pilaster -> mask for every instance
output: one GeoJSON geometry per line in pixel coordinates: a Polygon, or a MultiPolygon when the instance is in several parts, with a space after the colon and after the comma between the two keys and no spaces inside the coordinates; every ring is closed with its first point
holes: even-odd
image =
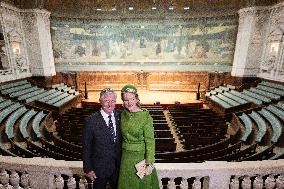
{"type": "Polygon", "coordinates": [[[45,10],[35,9],[30,9],[21,11],[24,25],[24,29],[27,41],[28,53],[30,61],[30,67],[31,71],[34,76],[50,76],[55,75],[55,68],[53,55],[51,38],[50,29],[50,12],[45,10]]]}

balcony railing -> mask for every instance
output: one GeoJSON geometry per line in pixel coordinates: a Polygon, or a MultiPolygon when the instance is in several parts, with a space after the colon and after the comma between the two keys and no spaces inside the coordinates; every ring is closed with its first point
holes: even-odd
{"type": "MultiPolygon", "coordinates": [[[[210,161],[202,163],[157,163],[156,166],[160,182],[160,188],[165,187],[169,189],[174,189],[178,186],[182,189],[232,189],[263,189],[280,189],[284,188],[284,160],[264,160],[266,161],[234,162],[210,161]]],[[[92,188],[90,183],[87,182],[83,174],[81,161],[70,161],[56,160],[49,158],[25,158],[4,156],[0,156],[0,188],[16,188],[49,189],[83,189],[92,188]]]]}

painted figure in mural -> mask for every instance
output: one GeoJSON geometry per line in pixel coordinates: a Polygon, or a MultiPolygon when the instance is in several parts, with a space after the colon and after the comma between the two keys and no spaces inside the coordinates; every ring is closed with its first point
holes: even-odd
{"type": "Polygon", "coordinates": [[[127,47],[125,43],[123,42],[122,41],[120,48],[121,54],[120,58],[123,59],[125,59],[127,55],[127,47]]]}
{"type": "Polygon", "coordinates": [[[133,51],[135,47],[135,39],[132,37],[129,42],[128,48],[129,50],[128,49],[128,54],[131,55],[133,54],[133,51]]]}
{"type": "Polygon", "coordinates": [[[155,142],[154,135],[153,120],[148,110],[140,108],[140,102],[137,91],[136,87],[132,85],[127,85],[122,88],[121,93],[124,109],[121,115],[121,121],[122,145],[122,150],[121,165],[119,174],[118,189],[159,189],[159,183],[156,170],[153,165],[155,158],[154,156],[155,152],[155,142]],[[136,169],[137,163],[143,161],[141,160],[145,160],[145,164],[138,169],[138,175],[136,169]]]}
{"type": "Polygon", "coordinates": [[[54,58],[62,58],[63,57],[63,53],[61,49],[54,49],[53,53],[54,51],[54,58]]]}
{"type": "Polygon", "coordinates": [[[104,42],[104,46],[105,54],[107,59],[110,58],[111,54],[110,53],[110,45],[109,40],[105,40],[104,42]]]}
{"type": "Polygon", "coordinates": [[[86,56],[85,48],[79,45],[79,47],[78,45],[75,49],[75,54],[78,54],[81,58],[83,55],[86,56]]]}
{"type": "Polygon", "coordinates": [[[159,41],[156,46],[156,55],[159,56],[160,55],[162,50],[161,49],[161,43],[159,41]]]}
{"type": "Polygon", "coordinates": [[[140,39],[140,48],[146,48],[145,41],[145,40],[144,36],[141,36],[140,39]]]}
{"type": "Polygon", "coordinates": [[[175,42],[173,38],[169,38],[167,42],[167,49],[166,47],[167,52],[174,52],[175,48],[175,42]]]}
{"type": "Polygon", "coordinates": [[[120,51],[120,48],[118,42],[115,40],[113,43],[112,49],[112,53],[114,56],[118,56],[120,51]]]}
{"type": "Polygon", "coordinates": [[[94,181],[94,188],[99,189],[105,189],[108,182],[112,189],[116,189],[120,162],[121,152],[121,146],[120,121],[120,111],[115,109],[117,95],[111,88],[107,88],[101,91],[99,100],[101,105],[101,109],[91,115],[86,119],[84,131],[83,148],[83,168],[87,178],[94,181]]]}
{"type": "Polygon", "coordinates": [[[92,52],[92,55],[95,56],[101,56],[101,45],[100,41],[96,41],[95,44],[95,46],[92,52]]]}

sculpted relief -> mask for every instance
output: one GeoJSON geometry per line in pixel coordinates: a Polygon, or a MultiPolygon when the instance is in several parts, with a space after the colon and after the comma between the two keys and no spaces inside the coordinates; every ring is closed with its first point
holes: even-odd
{"type": "Polygon", "coordinates": [[[1,7],[1,18],[0,23],[1,27],[0,36],[0,56],[1,60],[0,67],[0,75],[5,75],[7,80],[9,76],[11,79],[20,78],[22,74],[23,76],[29,72],[29,67],[26,48],[25,45],[24,33],[22,27],[21,15],[19,10],[14,7],[2,3],[0,9],[1,7]]]}
{"type": "Polygon", "coordinates": [[[262,57],[260,63],[260,72],[259,76],[262,77],[270,79],[274,79],[283,81],[284,79],[284,66],[283,68],[284,60],[284,7],[282,6],[276,6],[276,7],[270,10],[270,14],[269,15],[267,24],[264,27],[266,31],[266,35],[263,35],[263,41],[264,41],[262,57]]]}
{"type": "Polygon", "coordinates": [[[265,49],[266,47],[264,59],[262,61],[260,67],[260,74],[263,76],[271,78],[277,78],[284,79],[284,69],[283,65],[284,51],[284,19],[280,19],[272,25],[269,31],[269,34],[266,40],[266,42],[265,49]]]}

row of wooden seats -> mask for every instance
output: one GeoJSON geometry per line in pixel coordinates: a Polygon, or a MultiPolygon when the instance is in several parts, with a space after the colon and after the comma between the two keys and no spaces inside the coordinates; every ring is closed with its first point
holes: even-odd
{"type": "Polygon", "coordinates": [[[256,141],[257,142],[262,142],[264,138],[265,140],[266,138],[265,144],[269,144],[270,142],[275,143],[279,142],[281,138],[283,128],[282,126],[284,122],[284,117],[283,119],[284,111],[272,105],[269,105],[269,106],[261,108],[260,110],[243,113],[239,117],[241,121],[245,132],[244,133],[241,140],[243,141],[247,141],[249,137],[256,141]],[[255,125],[257,130],[255,131],[253,126],[255,125]],[[270,138],[264,137],[268,135],[270,136],[270,138]],[[271,134],[267,132],[271,131],[271,134]]]}
{"type": "Polygon", "coordinates": [[[166,118],[164,114],[162,106],[156,105],[152,107],[148,105],[147,109],[149,109],[149,112],[153,119],[153,124],[154,128],[156,151],[176,151],[176,145],[177,145],[168,125],[166,118]]]}
{"type": "Polygon", "coordinates": [[[230,144],[230,138],[226,138],[216,143],[193,149],[180,152],[173,153],[167,152],[169,153],[158,153],[156,154],[157,162],[175,162],[179,163],[192,162],[201,162],[205,160],[209,159],[209,157],[219,157],[228,153],[227,152],[226,150],[230,144]]]}
{"type": "MultiPolygon", "coordinates": [[[[221,105],[232,102],[230,101],[239,102],[240,99],[257,104],[257,105],[268,104],[278,101],[282,98],[284,97],[284,92],[283,85],[270,82],[266,81],[261,82],[256,85],[258,86],[252,87],[249,89],[245,89],[241,92],[232,89],[226,90],[220,89],[221,86],[207,93],[205,95],[221,105]],[[223,96],[227,96],[225,97],[223,99],[223,96]]],[[[226,107],[229,108],[231,107],[226,107]]]]}
{"type": "Polygon", "coordinates": [[[215,113],[212,110],[196,108],[192,108],[176,109],[172,108],[168,111],[170,112],[172,122],[176,128],[179,133],[180,139],[183,143],[187,149],[194,148],[198,146],[207,145],[217,142],[224,138],[227,131],[226,125],[224,121],[215,113]]]}
{"type": "Polygon", "coordinates": [[[20,80],[22,81],[10,82],[12,83],[2,84],[0,87],[0,93],[5,96],[12,99],[22,102],[31,102],[35,100],[38,100],[58,107],[71,100],[77,96],[79,95],[79,93],[75,91],[74,93],[68,93],[69,91],[64,92],[57,91],[53,89],[49,90],[45,90],[44,88],[40,88],[36,86],[32,86],[31,83],[26,80],[20,80]]]}
{"type": "Polygon", "coordinates": [[[75,160],[81,159],[81,155],[76,154],[76,152],[71,153],[67,150],[65,150],[69,148],[61,148],[55,145],[51,142],[44,139],[42,133],[42,129],[40,125],[43,121],[46,115],[42,111],[40,112],[34,110],[30,110],[23,106],[18,104],[18,106],[14,108],[6,107],[2,108],[2,122],[5,128],[1,134],[1,143],[10,144],[10,149],[1,144],[1,154],[5,155],[9,155],[25,157],[34,157],[38,156],[45,157],[52,157],[56,159],[75,160]],[[38,140],[31,140],[36,139],[38,140]]]}

